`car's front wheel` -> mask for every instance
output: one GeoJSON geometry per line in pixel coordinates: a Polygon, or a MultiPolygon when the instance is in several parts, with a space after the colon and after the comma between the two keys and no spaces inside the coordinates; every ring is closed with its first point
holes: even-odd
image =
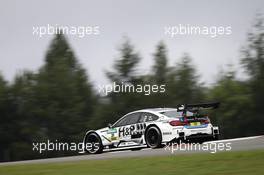
{"type": "Polygon", "coordinates": [[[88,153],[93,154],[97,154],[102,153],[103,149],[102,141],[101,140],[99,136],[95,133],[89,133],[85,138],[85,149],[88,153]]]}
{"type": "Polygon", "coordinates": [[[153,148],[160,148],[162,145],[162,136],[160,131],[156,126],[152,126],[148,128],[145,133],[145,140],[148,147],[153,148]]]}

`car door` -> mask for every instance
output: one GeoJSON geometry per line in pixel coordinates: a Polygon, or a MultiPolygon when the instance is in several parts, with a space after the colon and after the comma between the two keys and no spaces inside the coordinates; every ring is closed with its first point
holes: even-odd
{"type": "Polygon", "coordinates": [[[117,137],[119,142],[131,142],[133,137],[132,136],[136,128],[135,124],[137,124],[140,117],[140,113],[139,112],[135,112],[135,113],[128,114],[122,118],[117,122],[113,125],[112,129],[116,131],[117,131],[117,137]]]}
{"type": "Polygon", "coordinates": [[[131,131],[131,140],[136,143],[140,143],[139,144],[143,143],[145,128],[146,130],[147,125],[158,119],[158,116],[155,115],[151,113],[147,112],[140,112],[140,116],[138,121],[130,126],[132,128],[131,131]]]}
{"type": "Polygon", "coordinates": [[[146,127],[150,124],[157,120],[158,120],[159,117],[157,115],[147,112],[142,112],[139,120],[137,124],[137,130],[138,136],[137,134],[138,141],[142,142],[143,138],[144,140],[144,135],[146,127]]]}

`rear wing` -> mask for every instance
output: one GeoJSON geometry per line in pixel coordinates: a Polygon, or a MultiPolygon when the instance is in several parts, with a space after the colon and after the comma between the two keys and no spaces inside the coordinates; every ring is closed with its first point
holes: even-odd
{"type": "Polygon", "coordinates": [[[176,107],[178,111],[183,111],[185,113],[188,111],[193,112],[197,112],[204,109],[215,109],[219,107],[220,106],[220,102],[209,102],[211,103],[206,103],[190,104],[185,104],[177,105],[177,107],[176,107]]]}

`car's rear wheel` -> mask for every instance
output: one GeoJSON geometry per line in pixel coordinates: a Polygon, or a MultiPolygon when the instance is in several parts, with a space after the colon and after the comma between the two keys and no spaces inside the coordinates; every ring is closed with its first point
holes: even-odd
{"type": "Polygon", "coordinates": [[[152,126],[148,128],[145,133],[145,140],[148,147],[153,148],[160,148],[162,145],[162,138],[160,130],[155,126],[152,126]]]}
{"type": "Polygon", "coordinates": [[[102,141],[101,140],[99,136],[95,133],[90,133],[86,136],[85,141],[85,149],[88,153],[93,154],[97,154],[102,153],[103,149],[102,141]]]}

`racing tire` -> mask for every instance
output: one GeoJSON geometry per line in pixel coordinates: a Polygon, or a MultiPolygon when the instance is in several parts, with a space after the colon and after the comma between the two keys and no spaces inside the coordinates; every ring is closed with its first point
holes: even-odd
{"type": "Polygon", "coordinates": [[[156,126],[152,126],[148,128],[145,133],[145,141],[148,147],[152,148],[153,149],[162,147],[162,136],[160,131],[156,126]]]}
{"type": "Polygon", "coordinates": [[[88,152],[90,154],[98,154],[103,152],[103,147],[102,142],[99,136],[95,133],[90,133],[86,135],[85,140],[84,146],[87,153],[88,152]]]}

